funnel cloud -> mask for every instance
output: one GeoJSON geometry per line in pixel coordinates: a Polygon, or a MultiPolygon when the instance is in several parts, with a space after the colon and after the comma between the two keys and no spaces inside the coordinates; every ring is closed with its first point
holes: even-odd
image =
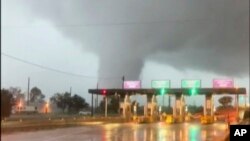
{"type": "Polygon", "coordinates": [[[121,77],[125,75],[127,79],[138,79],[143,68],[145,61],[150,60],[169,65],[180,70],[197,70],[205,72],[211,72],[232,77],[240,77],[248,75],[249,69],[249,0],[242,0],[238,1],[232,0],[191,0],[187,1],[179,0],[159,0],[155,1],[147,0],[109,0],[105,1],[91,0],[46,0],[40,1],[26,0],[25,4],[36,18],[41,18],[49,21],[65,36],[81,44],[82,47],[97,54],[99,58],[99,76],[110,76],[121,77]]]}

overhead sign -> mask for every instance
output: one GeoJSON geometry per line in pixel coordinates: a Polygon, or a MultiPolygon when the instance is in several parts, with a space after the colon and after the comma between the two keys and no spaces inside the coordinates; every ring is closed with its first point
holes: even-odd
{"type": "Polygon", "coordinates": [[[214,79],[213,82],[213,88],[233,88],[234,87],[234,83],[233,79],[214,79]]]}
{"type": "Polygon", "coordinates": [[[170,80],[155,80],[151,81],[151,87],[154,88],[170,88],[170,80]]]}
{"type": "Polygon", "coordinates": [[[201,86],[201,80],[182,80],[181,85],[182,88],[200,88],[201,86]]]}
{"type": "Polygon", "coordinates": [[[141,81],[124,81],[124,88],[127,89],[136,89],[141,88],[141,81]]]}

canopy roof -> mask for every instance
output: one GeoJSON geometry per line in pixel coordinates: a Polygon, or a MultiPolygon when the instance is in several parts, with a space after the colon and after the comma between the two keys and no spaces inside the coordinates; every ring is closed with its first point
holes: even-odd
{"type": "MultiPolygon", "coordinates": [[[[160,95],[162,89],[106,89],[102,88],[104,89],[90,89],[87,91],[91,94],[106,95],[113,95],[117,94],[122,95],[128,94],[129,95],[134,95],[138,94],[145,95],[145,94],[150,95],[160,95]]],[[[213,94],[217,95],[224,94],[229,94],[233,95],[238,94],[246,94],[246,88],[195,88],[195,95],[200,95],[213,94]]],[[[169,88],[164,90],[164,94],[172,94],[177,95],[181,94],[186,95],[191,95],[191,92],[192,88],[169,88]]]]}

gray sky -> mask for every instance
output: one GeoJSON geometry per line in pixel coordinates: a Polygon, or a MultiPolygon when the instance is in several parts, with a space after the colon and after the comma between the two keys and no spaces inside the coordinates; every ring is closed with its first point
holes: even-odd
{"type": "MultiPolygon", "coordinates": [[[[23,91],[27,91],[27,77],[31,77],[31,85],[41,88],[47,99],[55,93],[69,91],[71,85],[74,93],[80,94],[90,102],[90,96],[87,92],[87,88],[95,88],[97,82],[103,87],[107,88],[114,87],[121,87],[121,76],[125,75],[127,79],[135,80],[140,79],[143,87],[150,87],[151,79],[170,79],[173,87],[180,87],[181,79],[202,79],[202,87],[212,87],[212,78],[233,78],[237,86],[249,87],[249,0],[238,1],[232,0],[192,0],[188,1],[180,0],[164,0],[160,1],[144,0],[128,0],[124,1],[112,0],[105,1],[87,0],[45,0],[41,1],[29,0],[2,0],[2,52],[33,63],[63,71],[86,76],[82,77],[59,73],[43,69],[17,61],[2,55],[2,88],[13,86],[21,87],[23,91]]],[[[201,97],[188,98],[188,103],[197,100],[196,104],[201,104],[201,97]]]]}

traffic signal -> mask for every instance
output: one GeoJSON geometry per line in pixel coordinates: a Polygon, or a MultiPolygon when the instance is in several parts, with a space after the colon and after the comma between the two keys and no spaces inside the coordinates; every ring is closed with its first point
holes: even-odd
{"type": "Polygon", "coordinates": [[[163,95],[165,94],[165,89],[163,87],[160,91],[160,94],[163,95]]]}
{"type": "Polygon", "coordinates": [[[102,90],[102,95],[106,96],[106,92],[107,93],[105,89],[102,90]]]}
{"type": "Polygon", "coordinates": [[[197,89],[196,88],[192,88],[190,91],[191,96],[192,95],[196,95],[197,93],[197,89]]]}

